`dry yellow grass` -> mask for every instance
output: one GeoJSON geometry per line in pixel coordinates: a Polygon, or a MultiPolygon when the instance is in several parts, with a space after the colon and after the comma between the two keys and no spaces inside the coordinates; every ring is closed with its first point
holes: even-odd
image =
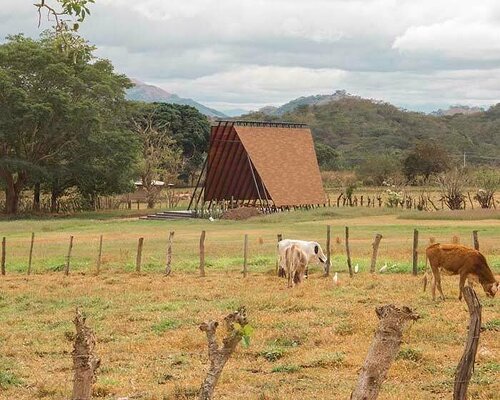
{"type": "MultiPolygon", "coordinates": [[[[392,366],[380,396],[381,400],[420,399],[451,399],[454,369],[461,355],[466,335],[468,315],[465,303],[457,301],[458,281],[453,277],[445,277],[443,290],[448,297],[446,302],[431,302],[430,293],[421,293],[421,278],[398,274],[386,275],[358,274],[351,281],[346,274],[340,274],[340,285],[334,288],[330,279],[322,278],[316,266],[309,280],[294,290],[287,289],[285,282],[269,273],[253,273],[245,280],[236,272],[210,271],[205,279],[192,274],[176,272],[167,279],[158,274],[107,273],[98,277],[80,274],[67,277],[49,273],[28,278],[18,275],[5,276],[0,283],[0,367],[18,379],[18,383],[0,390],[0,399],[66,399],[71,389],[71,341],[74,329],[71,323],[76,305],[82,306],[98,338],[97,352],[103,361],[95,389],[97,398],[114,399],[120,397],[155,400],[192,398],[201,383],[207,362],[206,338],[197,325],[207,319],[220,319],[240,305],[246,305],[254,331],[249,348],[240,347],[227,364],[216,392],[217,399],[348,399],[377,324],[374,306],[391,303],[408,305],[423,317],[405,332],[401,356],[392,366]]],[[[487,299],[477,287],[483,306],[483,322],[490,328],[482,332],[476,368],[469,391],[471,399],[496,400],[500,391],[500,345],[498,327],[500,320],[499,299],[487,299]]]]}

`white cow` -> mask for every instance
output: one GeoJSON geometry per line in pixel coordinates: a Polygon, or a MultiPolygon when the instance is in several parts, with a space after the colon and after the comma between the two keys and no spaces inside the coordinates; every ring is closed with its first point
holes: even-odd
{"type": "MultiPolygon", "coordinates": [[[[308,258],[308,263],[317,258],[321,263],[326,263],[327,259],[322,250],[318,242],[300,240],[284,239],[279,242],[277,247],[278,253],[278,276],[285,276],[286,259],[285,257],[286,249],[291,246],[295,245],[305,252],[308,258]]],[[[307,277],[307,268],[305,274],[307,277]]]]}

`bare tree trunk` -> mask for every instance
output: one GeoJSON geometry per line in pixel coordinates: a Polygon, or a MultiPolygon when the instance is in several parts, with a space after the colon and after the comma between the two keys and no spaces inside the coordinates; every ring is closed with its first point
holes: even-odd
{"type": "Polygon", "coordinates": [[[73,359],[74,378],[73,387],[72,400],[90,400],[92,395],[92,386],[95,381],[95,372],[100,364],[100,359],[93,354],[96,342],[94,333],[85,323],[85,318],[77,308],[74,322],[76,329],[76,336],[74,345],[74,349],[72,353],[73,359]]]}
{"type": "Polygon", "coordinates": [[[351,395],[351,400],[376,400],[382,384],[386,377],[389,367],[396,356],[399,350],[404,327],[407,322],[416,320],[420,317],[407,307],[400,309],[393,305],[380,306],[375,309],[380,322],[360,373],[357,385],[351,395]]]}
{"type": "Polygon", "coordinates": [[[466,286],[463,290],[463,294],[469,310],[470,320],[468,331],[468,336],[464,351],[456,370],[455,377],[453,400],[466,400],[467,396],[467,391],[474,367],[475,360],[481,329],[481,305],[475,292],[470,286],[466,286]]]}
{"type": "Polygon", "coordinates": [[[246,313],[246,309],[243,307],[238,310],[226,316],[224,320],[226,325],[227,335],[224,337],[222,346],[219,346],[216,335],[216,330],[218,326],[218,322],[214,321],[209,321],[201,324],[199,328],[206,333],[207,336],[210,367],[206,377],[201,386],[199,394],[199,400],[209,400],[213,398],[213,394],[219,378],[225,364],[235,350],[238,344],[242,339],[244,335],[244,328],[248,323],[246,313]],[[240,325],[235,329],[235,324],[240,325]]]}
{"type": "Polygon", "coordinates": [[[39,182],[38,182],[34,184],[33,201],[33,210],[38,212],[39,210],[40,212],[40,191],[41,193],[40,186],[41,186],[39,182]]]}

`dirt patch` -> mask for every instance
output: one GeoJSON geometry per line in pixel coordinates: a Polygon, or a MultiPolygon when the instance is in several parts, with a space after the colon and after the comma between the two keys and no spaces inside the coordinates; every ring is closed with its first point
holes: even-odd
{"type": "Polygon", "coordinates": [[[230,209],[228,210],[223,214],[222,219],[231,220],[245,220],[252,217],[258,216],[262,214],[257,208],[249,207],[238,207],[240,208],[230,209]]]}

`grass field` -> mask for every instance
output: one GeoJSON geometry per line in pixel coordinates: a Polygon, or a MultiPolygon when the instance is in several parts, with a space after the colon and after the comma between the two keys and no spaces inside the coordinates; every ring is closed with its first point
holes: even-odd
{"type": "MultiPolygon", "coordinates": [[[[118,218],[117,214],[88,215],[84,218],[0,221],[0,236],[7,236],[7,276],[0,278],[0,399],[66,399],[71,390],[71,349],[74,329],[72,323],[75,306],[82,306],[98,338],[97,352],[103,360],[95,390],[96,398],[113,399],[124,397],[139,399],[191,399],[201,383],[207,362],[205,337],[197,326],[206,319],[221,319],[240,305],[246,305],[254,331],[249,348],[239,348],[224,370],[215,397],[221,399],[348,399],[377,324],[374,308],[378,305],[391,303],[408,305],[423,317],[405,333],[401,354],[393,365],[381,394],[380,399],[447,399],[451,397],[454,369],[462,353],[466,334],[468,315],[465,303],[458,301],[458,279],[444,276],[445,302],[432,302],[429,293],[421,294],[421,277],[413,278],[410,273],[413,228],[419,229],[422,250],[432,237],[441,242],[451,242],[454,236],[464,244],[471,243],[471,230],[479,230],[481,248],[496,273],[500,273],[500,221],[497,215],[485,216],[456,213],[443,219],[418,219],[411,213],[397,213],[382,209],[318,209],[313,211],[279,214],[243,222],[202,220],[166,222],[140,221],[135,218],[118,218]],[[287,289],[285,281],[274,276],[276,234],[317,240],[324,243],[327,224],[332,225],[333,271],[339,271],[340,285],[335,287],[330,279],[321,278],[320,267],[312,266],[310,279],[294,290],[287,289]],[[371,243],[376,232],[383,234],[377,266],[388,263],[389,273],[371,275],[366,272],[371,254],[371,243]],[[343,231],[349,225],[353,263],[360,266],[361,272],[351,280],[346,272],[343,231]],[[175,230],[173,276],[163,277],[166,240],[170,230],[175,230]],[[197,277],[199,233],[206,228],[207,278],[197,277]],[[243,236],[246,232],[250,236],[249,266],[251,275],[245,280],[241,275],[243,236]],[[76,236],[70,277],[61,274],[70,235],[76,236]],[[99,234],[104,234],[103,271],[100,276],[93,275],[99,234]],[[137,239],[145,237],[142,274],[133,274],[137,239]],[[35,275],[25,276],[31,231],[36,233],[33,267],[35,275]]],[[[471,399],[496,399],[500,390],[500,299],[487,299],[477,286],[483,309],[483,326],[476,368],[469,391],[471,399]]],[[[425,264],[421,255],[420,268],[425,264]]]]}

